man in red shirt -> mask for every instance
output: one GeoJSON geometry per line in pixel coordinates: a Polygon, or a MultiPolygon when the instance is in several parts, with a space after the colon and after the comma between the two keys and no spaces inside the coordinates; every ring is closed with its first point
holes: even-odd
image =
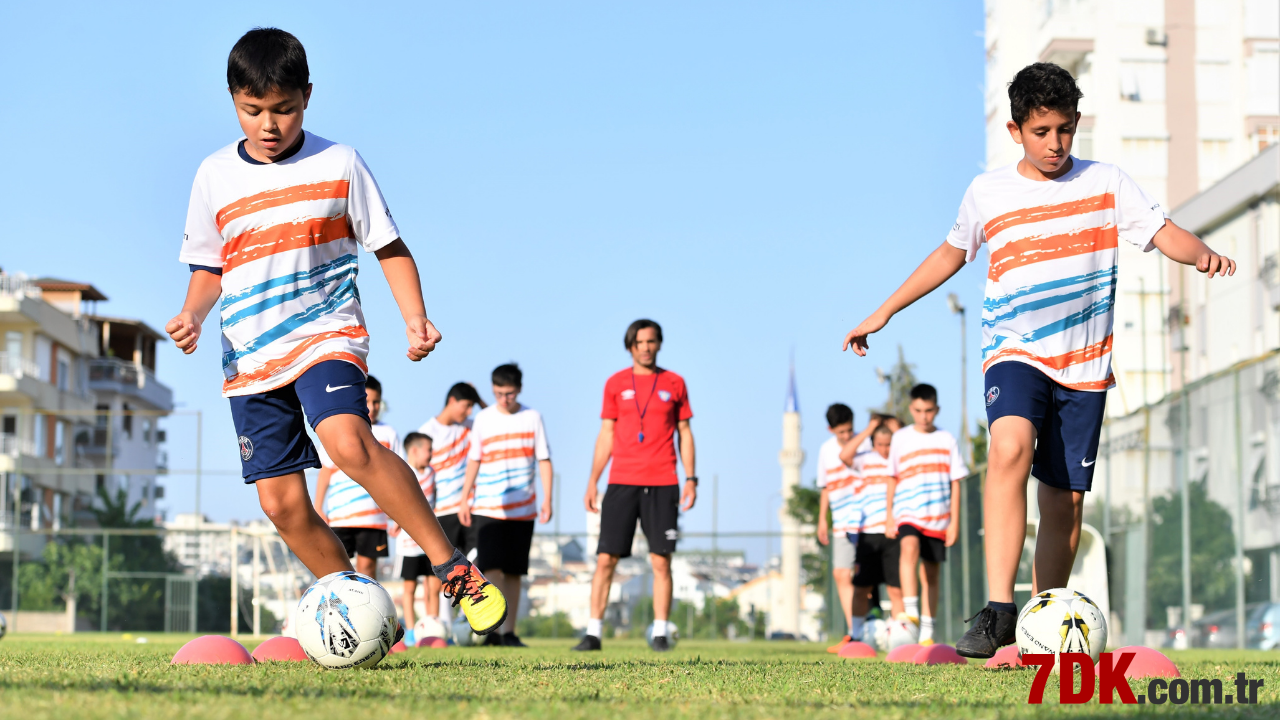
{"type": "Polygon", "coordinates": [[[612,375],[605,384],[601,430],[597,440],[585,501],[587,512],[601,513],[597,565],[592,582],[591,613],[584,639],[572,649],[579,651],[600,650],[603,618],[616,565],[621,558],[630,557],[637,517],[648,541],[653,572],[653,595],[654,623],[652,648],[657,651],[669,650],[669,615],[672,599],[670,560],[679,536],[678,514],[691,509],[696,499],[695,446],[689,423],[692,414],[684,381],[678,374],[658,367],[656,362],[663,338],[659,324],[643,318],[632,323],[625,333],[625,345],[633,358],[633,366],[612,375]],[[612,468],[603,502],[598,502],[597,482],[612,458],[612,468]],[[687,480],[681,494],[676,470],[676,435],[687,480]]]}

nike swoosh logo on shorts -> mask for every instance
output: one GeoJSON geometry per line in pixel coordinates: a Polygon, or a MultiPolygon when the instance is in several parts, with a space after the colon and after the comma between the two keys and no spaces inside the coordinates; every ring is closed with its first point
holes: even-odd
{"type": "Polygon", "coordinates": [[[377,551],[381,551],[385,549],[386,549],[387,545],[383,543],[383,545],[376,546],[375,549],[377,551]]]}
{"type": "Polygon", "coordinates": [[[1094,461],[1086,462],[1083,458],[1081,462],[1082,467],[1089,467],[1093,465],[1096,461],[1096,457],[1094,461]]]}
{"type": "Polygon", "coordinates": [[[331,385],[326,384],[326,392],[329,393],[342,389],[352,387],[352,385],[346,385],[335,387],[329,386],[331,385]]]}

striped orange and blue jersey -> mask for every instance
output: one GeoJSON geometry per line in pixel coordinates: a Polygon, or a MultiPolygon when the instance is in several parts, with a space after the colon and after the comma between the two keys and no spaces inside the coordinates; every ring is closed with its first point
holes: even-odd
{"type": "Polygon", "coordinates": [[[826,491],[832,518],[832,531],[836,533],[856,533],[860,531],[861,521],[855,500],[859,480],[850,467],[845,465],[840,458],[841,445],[836,437],[830,437],[820,448],[818,456],[818,473],[817,484],[819,488],[826,491]]]}
{"type": "Polygon", "coordinates": [[[305,132],[301,148],[293,156],[272,164],[257,163],[236,142],[211,155],[200,165],[192,190],[180,261],[220,272],[223,292],[219,307],[222,335],[223,394],[228,397],[266,392],[290,383],[314,364],[329,360],[345,360],[367,371],[368,337],[356,284],[358,248],[375,252],[400,236],[371,173],[354,149],[305,132]]]}
{"type": "Polygon", "coordinates": [[[906,426],[894,434],[890,450],[889,469],[896,481],[892,510],[894,526],[911,525],[928,537],[944,538],[950,519],[952,482],[962,479],[969,474],[954,437],[946,431],[936,429],[931,432],[921,432],[913,426],[906,426]]]}
{"type": "MultiPolygon", "coordinates": [[[[323,467],[334,468],[324,500],[325,511],[330,527],[350,527],[386,529],[389,519],[364,487],[335,467],[323,448],[318,448],[323,467]]],[[[398,455],[403,456],[403,447],[394,427],[381,423],[374,423],[371,427],[372,434],[379,443],[398,455]]]]}
{"type": "Polygon", "coordinates": [[[431,466],[435,473],[435,513],[437,517],[457,513],[462,501],[462,494],[472,436],[472,420],[468,419],[462,423],[446,425],[432,417],[419,428],[420,432],[432,438],[433,450],[431,466]]]}
{"type": "Polygon", "coordinates": [[[472,512],[477,515],[508,520],[533,520],[537,517],[536,488],[539,461],[551,459],[542,418],[539,412],[525,406],[510,415],[495,405],[482,410],[474,416],[468,462],[479,464],[472,501],[472,512]]]}
{"type": "Polygon", "coordinates": [[[853,462],[852,471],[858,479],[857,490],[855,497],[855,511],[861,520],[860,532],[867,534],[883,534],[886,528],[887,488],[892,476],[888,458],[883,457],[873,450],[857,453],[853,462]]]}
{"type": "Polygon", "coordinates": [[[1013,164],[978,176],[968,188],[947,242],[966,251],[967,261],[975,260],[981,244],[989,247],[989,264],[982,316],[983,371],[1000,362],[1015,361],[1032,365],[1066,388],[1101,392],[1114,385],[1111,364],[1113,317],[1117,276],[1118,242],[1122,239],[1149,252],[1153,236],[1165,224],[1165,212],[1116,166],[1072,158],[1072,168],[1059,179],[1037,182],[1022,176],[1013,164]]]}

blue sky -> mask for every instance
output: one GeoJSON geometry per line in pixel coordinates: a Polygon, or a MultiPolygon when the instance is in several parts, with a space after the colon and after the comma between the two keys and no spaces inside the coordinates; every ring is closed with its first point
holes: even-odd
{"type": "MultiPolygon", "coordinates": [[[[794,352],[810,480],[829,402],[845,401],[859,413],[885,399],[874,368],[893,364],[896,344],[941,393],[941,427],[958,430],[958,328],[944,298],[952,290],[972,309],[968,337],[970,418],[981,414],[977,316],[985,267],[967,267],[941,291],[895,318],[864,360],[839,352],[842,336],[875,308],[946,234],[966,186],[983,163],[981,2],[962,3],[497,3],[480,7],[437,4],[229,3],[115,7],[12,4],[2,12],[8,32],[0,56],[11,80],[11,104],[0,120],[10,158],[3,191],[11,209],[0,261],[5,270],[91,281],[110,297],[102,312],[137,317],[158,328],[180,308],[188,273],[176,260],[191,181],[200,160],[240,133],[225,88],[225,57],[239,35],[255,25],[283,26],[306,44],[315,88],[306,129],[358,148],[374,172],[422,271],[428,310],[445,337],[439,351],[417,366],[403,358],[403,326],[375,259],[362,256],[361,292],[372,337],[371,370],[383,381],[392,410],[386,420],[405,433],[438,411],[449,384],[467,378],[485,390],[491,367],[514,359],[525,369],[526,403],[543,411],[564,490],[562,528],[584,528],[582,504],[605,378],[628,364],[622,331],[637,316],[658,319],[668,338],[660,361],[689,382],[701,477],[720,476],[720,528],[746,531],[776,527],[780,438],[788,359],[794,352]]],[[[159,355],[159,374],[185,409],[204,412],[204,466],[212,470],[238,470],[235,436],[219,387],[218,344],[211,334],[193,358],[166,347],[159,355]]],[[[260,517],[255,494],[232,475],[205,477],[202,508],[215,519],[260,517]]],[[[194,435],[188,418],[170,422],[171,466],[191,467],[194,435]]],[[[167,479],[170,513],[190,509],[194,495],[190,477],[167,479]]],[[[686,531],[710,528],[710,504],[705,501],[684,519],[686,531]]]]}

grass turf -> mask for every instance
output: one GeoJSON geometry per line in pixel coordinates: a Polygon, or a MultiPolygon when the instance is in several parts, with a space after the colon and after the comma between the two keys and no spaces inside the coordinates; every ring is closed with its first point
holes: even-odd
{"type": "MultiPolygon", "coordinates": [[[[1280,652],[1188,651],[1172,654],[1185,678],[1222,678],[1227,683],[1239,670],[1266,681],[1255,706],[1102,706],[1095,700],[1083,706],[1058,706],[1056,678],[1049,681],[1043,706],[1025,704],[1035,671],[987,671],[979,665],[926,667],[891,664],[878,660],[845,661],[827,654],[819,644],[775,643],[682,642],[674,652],[656,656],[639,641],[609,641],[604,652],[585,655],[568,652],[569,641],[531,640],[529,650],[475,648],[423,649],[394,655],[372,670],[326,671],[309,663],[273,663],[255,666],[170,666],[167,661],[189,636],[148,635],[146,645],[117,635],[84,634],[72,636],[11,635],[0,642],[0,717],[37,720],[41,718],[232,719],[468,717],[472,720],[506,717],[555,718],[756,718],[1014,718],[1018,717],[1212,714],[1216,716],[1280,718],[1280,652]]],[[[1145,683],[1134,682],[1135,693],[1145,692],[1145,683]]]]}

